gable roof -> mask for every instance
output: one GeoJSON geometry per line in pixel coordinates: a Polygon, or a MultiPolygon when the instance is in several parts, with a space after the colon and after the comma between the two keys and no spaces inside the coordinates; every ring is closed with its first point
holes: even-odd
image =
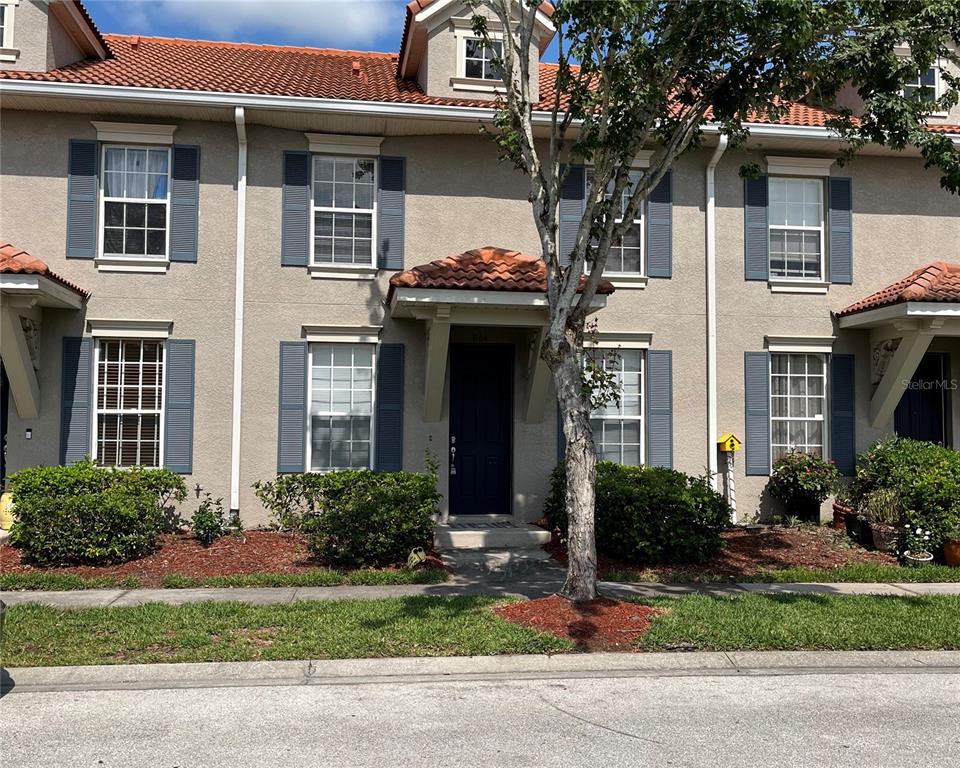
{"type": "Polygon", "coordinates": [[[960,264],[937,261],[918,268],[909,275],[853,304],[836,313],[837,318],[872,309],[908,302],[960,302],[960,264]]]}
{"type": "Polygon", "coordinates": [[[88,297],[89,293],[73,283],[53,272],[44,261],[33,256],[24,250],[0,239],[0,274],[34,274],[43,276],[55,281],[83,297],[88,297]]]}
{"type": "MultiPolygon", "coordinates": [[[[447,257],[395,274],[391,277],[387,302],[391,302],[395,288],[415,288],[546,293],[547,287],[546,267],[542,258],[491,246],[487,246],[447,257]]],[[[597,293],[603,296],[614,292],[614,286],[604,279],[598,286],[597,293]]],[[[586,278],[581,278],[581,290],[586,278]]]]}

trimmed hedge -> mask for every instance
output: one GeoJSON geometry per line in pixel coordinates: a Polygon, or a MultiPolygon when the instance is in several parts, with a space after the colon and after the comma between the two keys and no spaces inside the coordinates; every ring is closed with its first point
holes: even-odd
{"type": "Polygon", "coordinates": [[[377,472],[369,470],[349,470],[324,474],[308,473],[277,476],[275,481],[255,483],[254,488],[259,499],[271,512],[278,528],[289,530],[298,530],[308,535],[312,552],[323,564],[344,567],[400,565],[406,563],[412,549],[431,546],[435,514],[440,496],[436,490],[436,478],[433,474],[402,472],[377,472]]]}
{"type": "Polygon", "coordinates": [[[57,565],[119,563],[147,554],[155,547],[157,536],[165,524],[166,505],[173,500],[182,501],[186,496],[186,486],[181,476],[167,470],[154,470],[137,467],[130,470],[98,467],[87,460],[65,467],[39,467],[21,470],[10,477],[10,487],[14,500],[14,522],[11,532],[11,544],[23,550],[25,558],[39,565],[57,565]]]}
{"type": "Polygon", "coordinates": [[[933,443],[897,437],[877,441],[866,451],[858,455],[856,473],[848,493],[855,507],[862,510],[868,497],[878,491],[890,490],[896,493],[904,518],[902,522],[931,531],[930,551],[939,551],[947,531],[960,526],[960,452],[933,443]]]}
{"type": "MultiPolygon", "coordinates": [[[[722,546],[721,532],[730,525],[731,509],[722,496],[712,490],[705,478],[691,477],[675,470],[653,467],[632,467],[609,462],[598,462],[596,468],[596,543],[599,552],[638,565],[705,562],[718,553],[722,546]]],[[[565,497],[565,465],[561,463],[552,474],[550,491],[543,510],[552,526],[558,527],[565,539],[567,528],[565,497]]]]}

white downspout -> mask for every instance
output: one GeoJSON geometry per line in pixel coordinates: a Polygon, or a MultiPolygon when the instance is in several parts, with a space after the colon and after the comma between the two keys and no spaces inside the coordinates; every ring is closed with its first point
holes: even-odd
{"type": "Polygon", "coordinates": [[[728,145],[728,136],[721,134],[716,148],[706,168],[706,221],[705,225],[706,247],[706,319],[707,341],[706,361],[707,367],[708,466],[711,486],[716,490],[718,485],[718,457],[717,442],[718,438],[717,395],[717,334],[716,329],[717,319],[716,274],[716,195],[715,170],[728,145]]]}
{"type": "Polygon", "coordinates": [[[242,363],[244,306],[245,216],[246,189],[247,177],[247,143],[244,106],[236,106],[235,114],[238,144],[236,242],[235,299],[232,413],[231,473],[230,484],[230,511],[239,511],[241,409],[242,385],[242,363]]]}

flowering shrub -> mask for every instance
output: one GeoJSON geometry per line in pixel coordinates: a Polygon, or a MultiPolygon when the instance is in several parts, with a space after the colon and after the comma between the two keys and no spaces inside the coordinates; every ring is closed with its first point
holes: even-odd
{"type": "Polygon", "coordinates": [[[908,525],[903,528],[903,550],[917,556],[922,553],[930,553],[933,543],[931,537],[931,531],[923,528],[918,525],[913,526],[908,525]]]}
{"type": "Polygon", "coordinates": [[[813,454],[795,452],[786,454],[775,462],[770,483],[770,493],[787,507],[787,511],[805,511],[812,507],[818,507],[836,487],[839,474],[833,463],[813,454]]]}

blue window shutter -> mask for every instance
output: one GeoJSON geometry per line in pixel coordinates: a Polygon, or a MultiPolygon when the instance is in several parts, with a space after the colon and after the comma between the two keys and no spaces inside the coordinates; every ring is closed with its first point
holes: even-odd
{"type": "Polygon", "coordinates": [[[310,191],[310,156],[308,152],[299,152],[285,151],[283,156],[282,216],[281,237],[281,266],[307,266],[310,249],[309,239],[310,191]]]}
{"type": "Polygon", "coordinates": [[[99,149],[97,141],[85,140],[69,140],[68,180],[67,231],[66,258],[93,259],[96,254],[98,237],[97,228],[98,195],[97,174],[99,149]]]}
{"type": "Polygon", "coordinates": [[[557,406],[557,416],[556,420],[557,430],[557,457],[558,463],[565,460],[565,452],[566,448],[565,437],[563,429],[563,421],[560,406],[558,401],[557,406]]]}
{"type": "Polygon", "coordinates": [[[308,359],[306,342],[280,342],[279,382],[278,473],[304,472],[306,467],[307,393],[308,359]]]}
{"type": "Polygon", "coordinates": [[[570,255],[574,247],[576,237],[584,211],[586,190],[585,185],[585,169],[583,165],[570,165],[560,193],[558,232],[558,254],[561,265],[566,266],[570,264],[570,255]]]}
{"type": "Polygon", "coordinates": [[[405,176],[405,157],[381,157],[379,163],[378,218],[378,231],[377,266],[382,269],[399,270],[404,269],[405,176]]]}
{"type": "Polygon", "coordinates": [[[647,446],[646,465],[673,468],[673,427],[672,404],[672,352],[668,350],[649,350],[646,355],[647,427],[647,446]]]}
{"type": "Polygon", "coordinates": [[[851,178],[831,177],[829,181],[829,270],[831,283],[851,284],[853,267],[852,240],[852,182],[851,178]]]}
{"type": "Polygon", "coordinates": [[[672,278],[672,171],[668,171],[651,193],[647,203],[647,273],[650,278],[672,278]]]}
{"type": "Polygon", "coordinates": [[[746,352],[745,358],[745,474],[750,475],[770,475],[770,422],[769,405],[770,357],[768,352],[746,352]]]}
{"type": "Polygon", "coordinates": [[[192,474],[195,383],[195,340],[169,339],[166,344],[164,435],[164,452],[163,463],[166,468],[181,474],[192,474]]]}
{"type": "Polygon", "coordinates": [[[64,337],[62,343],[60,465],[69,465],[91,454],[92,445],[91,440],[92,398],[93,342],[92,338],[64,337]]]}
{"type": "Polygon", "coordinates": [[[403,404],[404,382],[404,344],[381,344],[378,351],[376,393],[377,400],[374,469],[389,472],[401,471],[403,466],[403,404]]]}
{"type": "Polygon", "coordinates": [[[831,374],[831,388],[830,392],[831,408],[830,416],[831,456],[841,475],[852,476],[855,468],[856,446],[855,433],[856,429],[855,416],[855,359],[853,355],[845,354],[832,355],[830,362],[831,374]]]}
{"type": "Polygon", "coordinates": [[[764,175],[756,179],[745,179],[744,219],[745,223],[745,279],[750,280],[767,280],[769,275],[768,189],[768,177],[764,175]]]}
{"type": "Polygon", "coordinates": [[[200,159],[200,147],[193,145],[174,145],[172,151],[170,234],[170,262],[196,262],[198,250],[199,173],[200,159]]]}

